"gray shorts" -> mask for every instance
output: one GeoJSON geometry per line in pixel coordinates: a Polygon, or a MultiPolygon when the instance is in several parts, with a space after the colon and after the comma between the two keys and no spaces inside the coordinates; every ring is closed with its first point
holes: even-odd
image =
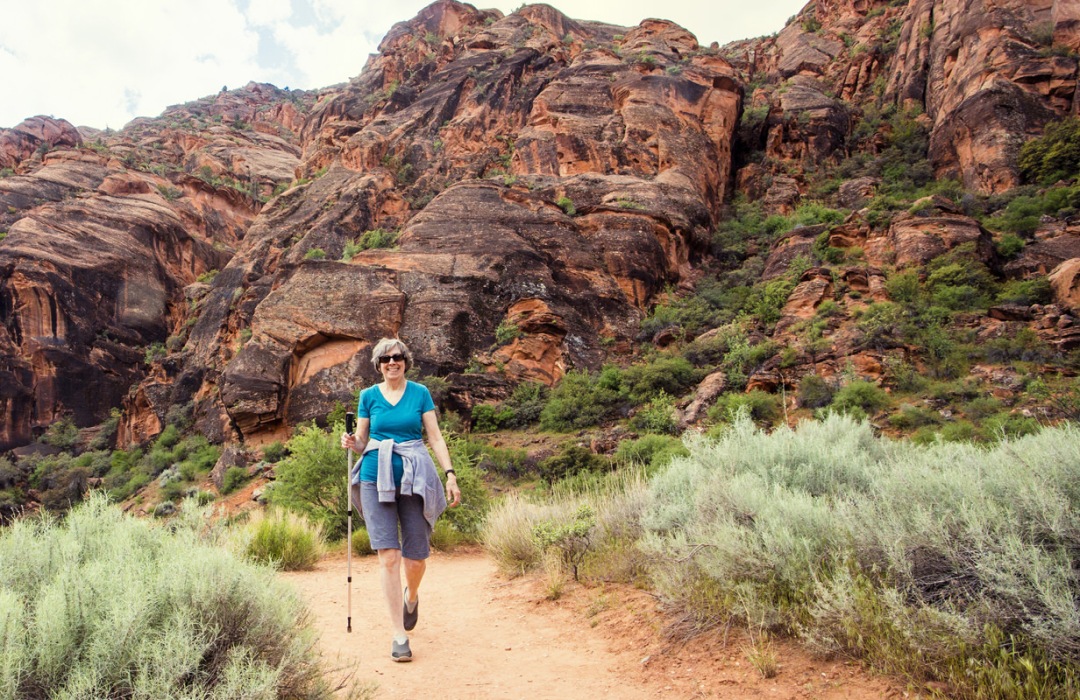
{"type": "Polygon", "coordinates": [[[358,486],[353,484],[353,505],[358,507],[365,523],[370,539],[372,549],[400,549],[403,557],[416,560],[429,558],[431,529],[424,515],[424,500],[418,495],[404,496],[398,493],[394,502],[379,502],[377,484],[369,481],[361,481],[358,486]]]}

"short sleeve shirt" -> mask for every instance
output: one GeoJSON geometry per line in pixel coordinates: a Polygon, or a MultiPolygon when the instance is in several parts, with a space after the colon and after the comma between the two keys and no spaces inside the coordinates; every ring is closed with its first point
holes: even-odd
{"type": "MultiPolygon", "coordinates": [[[[384,397],[378,385],[374,385],[362,391],[359,398],[357,413],[358,418],[368,418],[370,422],[369,438],[376,440],[390,439],[397,443],[422,438],[422,415],[435,408],[430,392],[424,385],[407,380],[405,389],[397,404],[390,404],[384,397]]],[[[378,454],[376,450],[363,455],[359,480],[376,482],[378,473],[378,454]]],[[[403,471],[402,457],[394,453],[392,460],[395,484],[400,484],[403,471]]]]}

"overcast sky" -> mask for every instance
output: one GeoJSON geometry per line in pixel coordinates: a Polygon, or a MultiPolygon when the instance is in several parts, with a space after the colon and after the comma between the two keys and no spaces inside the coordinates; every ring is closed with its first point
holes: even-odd
{"type": "MultiPolygon", "coordinates": [[[[80,125],[118,129],[136,116],[157,116],[168,106],[216,93],[223,85],[233,89],[253,80],[298,89],[320,88],[345,81],[358,74],[392,24],[411,18],[431,0],[50,0],[46,2],[12,2],[0,15],[0,128],[11,127],[30,116],[44,113],[80,125]]],[[[694,33],[703,46],[717,40],[720,44],[779,31],[807,0],[648,0],[551,0],[547,2],[573,18],[633,27],[649,16],[672,20],[694,33]]],[[[522,5],[521,0],[472,3],[479,8],[497,8],[508,14],[522,5]]]]}

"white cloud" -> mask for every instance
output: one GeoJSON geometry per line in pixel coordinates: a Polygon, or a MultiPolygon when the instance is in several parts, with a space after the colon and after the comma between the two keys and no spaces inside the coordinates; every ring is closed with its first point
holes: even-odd
{"type": "Polygon", "coordinates": [[[270,26],[284,22],[288,22],[291,18],[293,13],[291,0],[250,0],[244,15],[250,25],[257,26],[270,26]]]}
{"type": "MultiPolygon", "coordinates": [[[[0,127],[11,126],[34,114],[51,114],[79,124],[118,128],[135,116],[157,116],[167,106],[214,93],[224,85],[235,88],[252,80],[297,88],[318,88],[345,81],[358,74],[391,25],[413,17],[428,1],[318,0],[187,0],[181,3],[162,0],[110,0],[109,4],[72,0],[51,0],[47,3],[22,2],[5,11],[0,27],[0,73],[4,80],[4,99],[0,101],[0,127]]],[[[631,26],[659,14],[691,30],[703,44],[730,41],[780,30],[785,20],[801,8],[801,0],[759,0],[751,6],[731,0],[671,0],[659,5],[653,0],[547,0],[573,18],[631,26]]],[[[507,14],[521,5],[520,0],[473,3],[478,7],[496,7],[507,14]]]]}

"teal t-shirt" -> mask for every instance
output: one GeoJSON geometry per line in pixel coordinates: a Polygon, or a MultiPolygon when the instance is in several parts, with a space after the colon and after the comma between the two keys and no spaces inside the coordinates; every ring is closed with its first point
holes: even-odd
{"type": "MultiPolygon", "coordinates": [[[[430,392],[424,385],[409,381],[397,405],[392,405],[384,397],[377,384],[362,391],[359,398],[357,413],[358,418],[368,418],[370,422],[369,438],[377,440],[391,439],[396,442],[404,442],[422,438],[422,414],[435,408],[430,392]]],[[[363,455],[359,480],[376,482],[378,474],[378,454],[376,450],[363,455]]],[[[394,453],[392,460],[395,484],[400,485],[403,472],[403,463],[400,455],[394,453]]]]}

